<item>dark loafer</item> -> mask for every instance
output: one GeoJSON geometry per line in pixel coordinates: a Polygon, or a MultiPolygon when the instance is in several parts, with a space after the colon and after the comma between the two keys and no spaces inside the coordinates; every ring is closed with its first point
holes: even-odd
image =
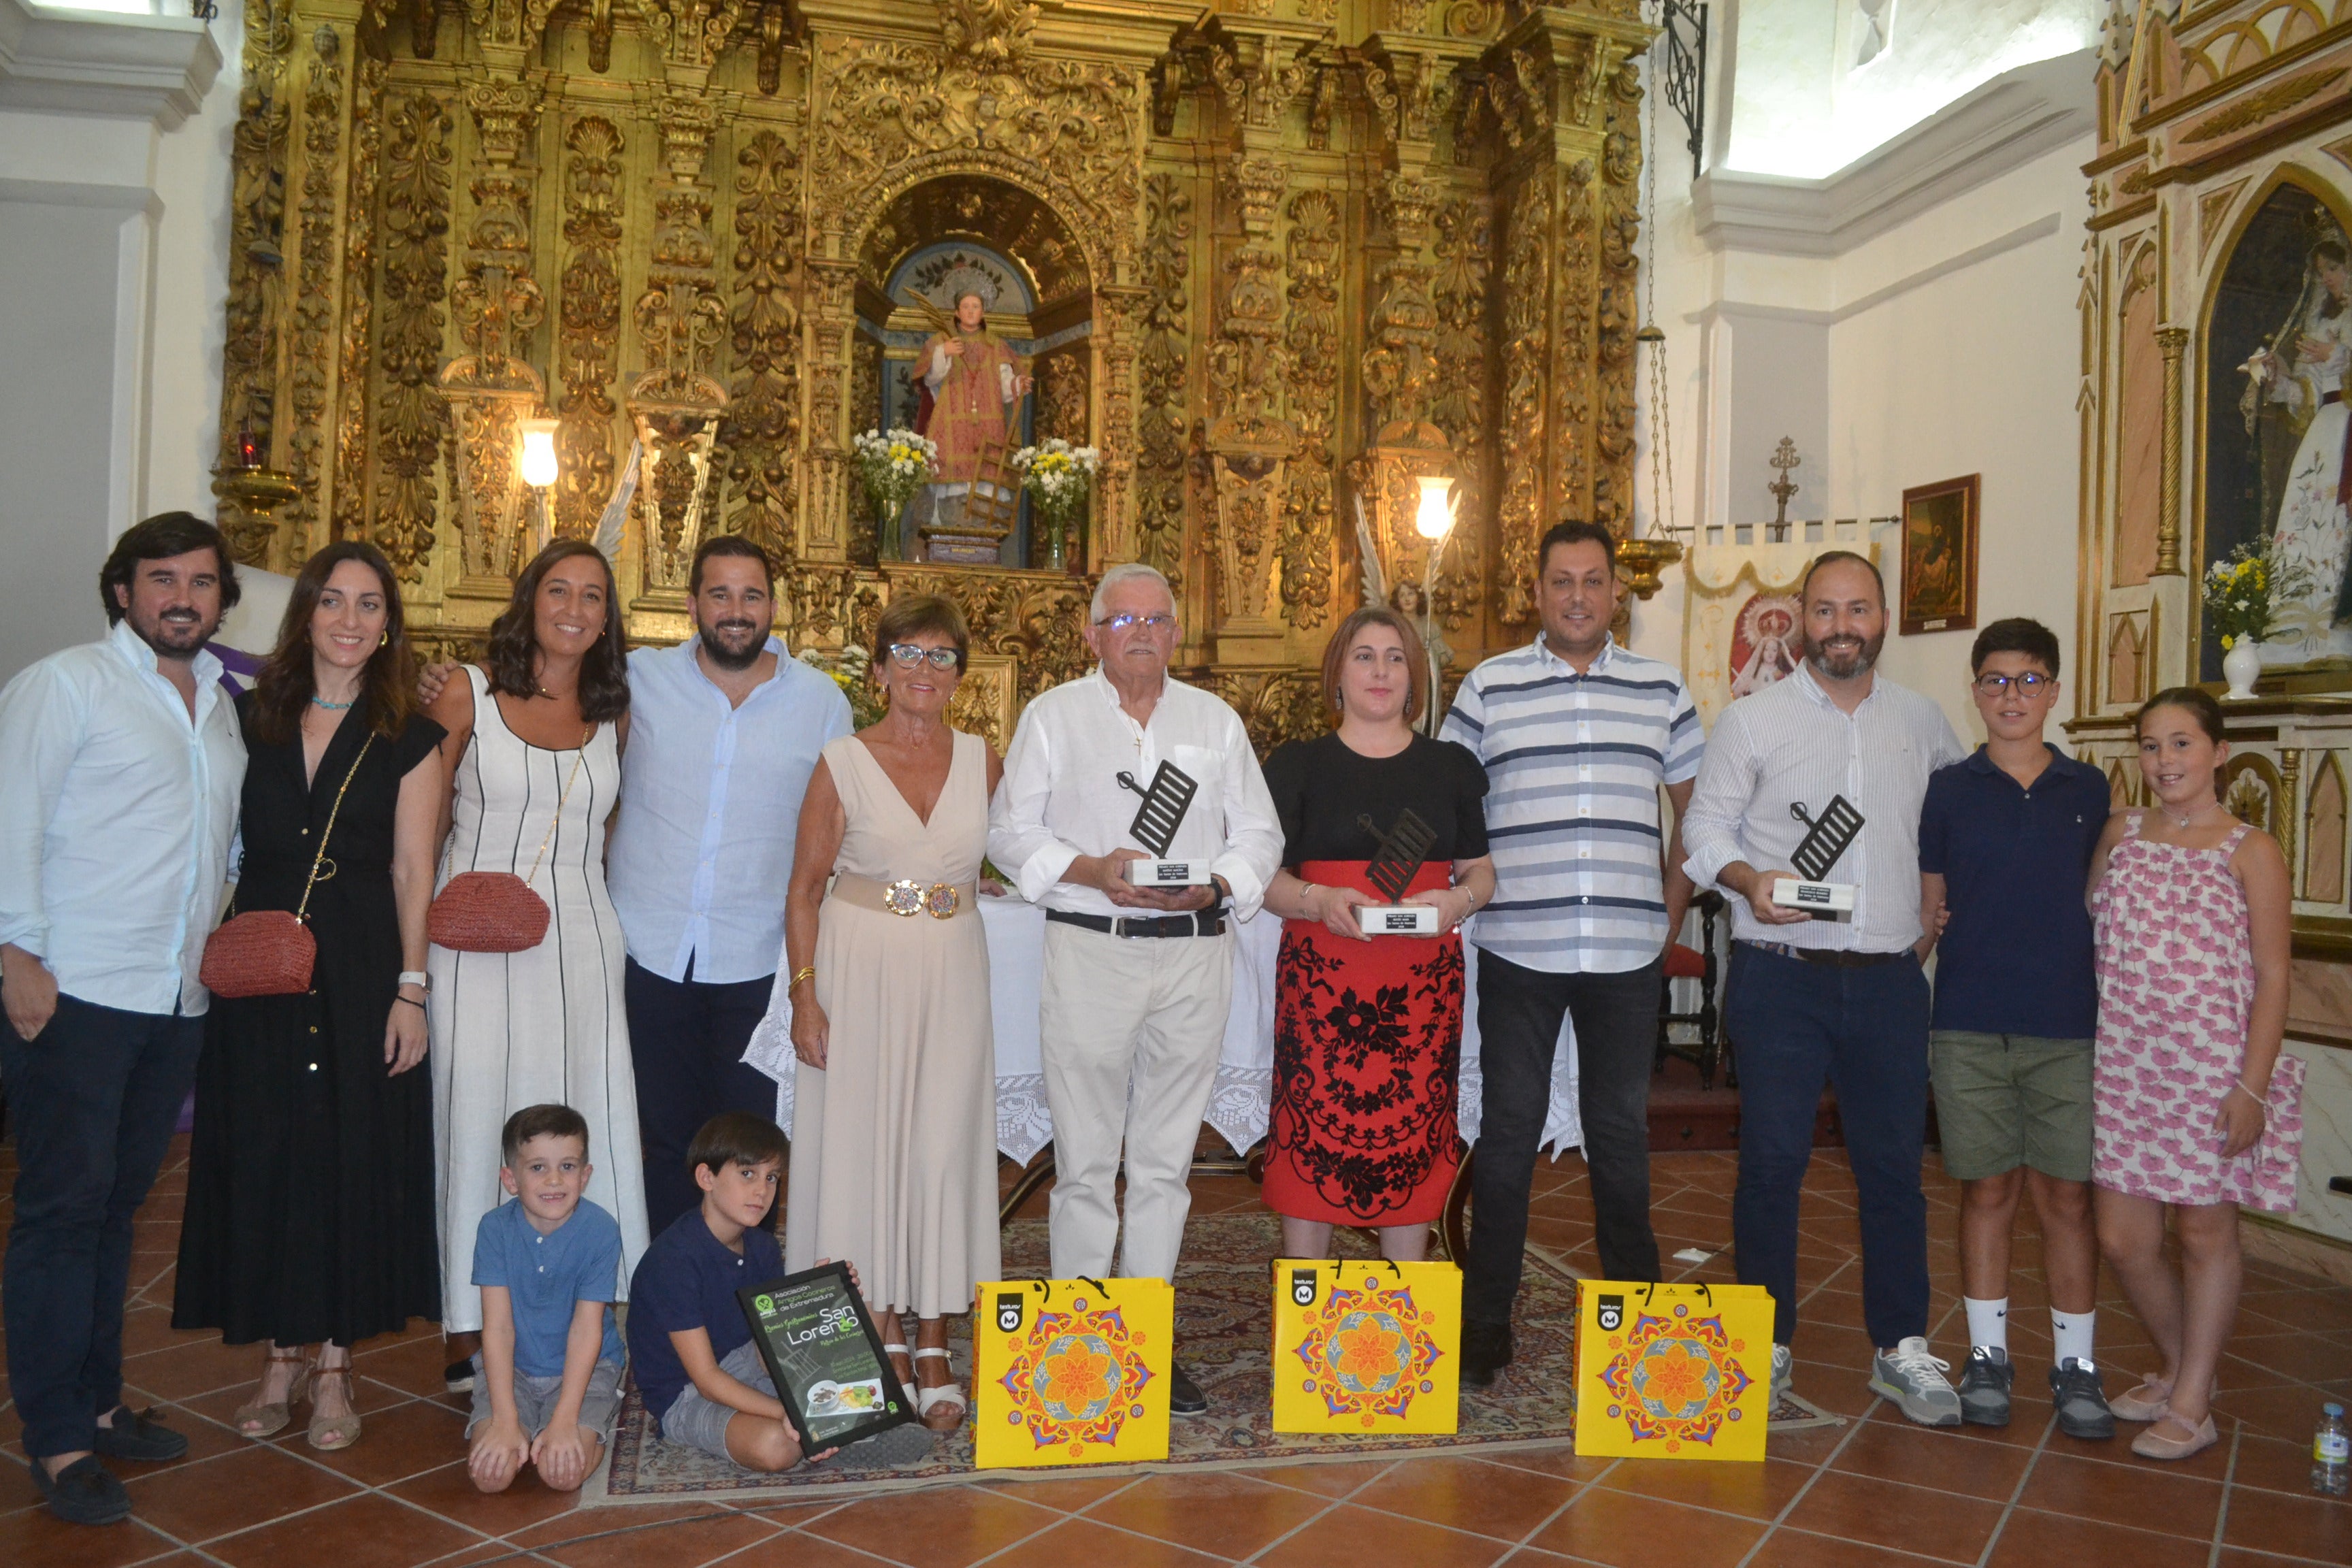
{"type": "Polygon", "coordinates": [[[160,1462],[182,1458],[189,1450],[189,1437],[164,1426],[155,1418],[154,1411],[135,1412],[126,1405],[118,1405],[111,1413],[111,1425],[97,1427],[92,1447],[97,1454],[110,1458],[143,1462],[160,1462]]]}
{"type": "Polygon", "coordinates": [[[1205,1414],[1209,1406],[1204,1394],[1182,1365],[1171,1362],[1170,1381],[1171,1390],[1171,1413],[1176,1415],[1196,1415],[1205,1414]]]}
{"type": "Polygon", "coordinates": [[[77,1460],[52,1477],[40,1458],[30,1461],[31,1475],[53,1513],[68,1523],[90,1525],[110,1524],[126,1520],[131,1513],[131,1501],[121,1482],[91,1455],[77,1460]]]}
{"type": "Polygon", "coordinates": [[[1510,1326],[1471,1321],[1464,1322],[1461,1342],[1460,1384],[1468,1388],[1485,1388],[1492,1384],[1502,1367],[1508,1365],[1514,1357],[1510,1326]]]}

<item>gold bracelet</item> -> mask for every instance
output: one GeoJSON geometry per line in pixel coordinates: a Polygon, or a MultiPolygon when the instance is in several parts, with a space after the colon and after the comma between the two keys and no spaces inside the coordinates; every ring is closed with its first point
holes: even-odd
{"type": "Polygon", "coordinates": [[[787,992],[788,995],[804,981],[812,980],[817,972],[813,964],[801,968],[793,973],[788,984],[787,992]]]}

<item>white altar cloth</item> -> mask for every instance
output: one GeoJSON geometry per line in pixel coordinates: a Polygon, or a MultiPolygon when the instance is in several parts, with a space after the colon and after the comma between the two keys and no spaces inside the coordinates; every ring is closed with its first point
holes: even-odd
{"type": "MultiPolygon", "coordinates": [[[[1052,1121],[1045,1093],[1038,1020],[1045,910],[1015,897],[981,897],[977,902],[988,942],[996,1063],[998,1148],[1023,1166],[1052,1141],[1052,1121]]],[[[1232,1009],[1205,1121],[1240,1155],[1262,1140],[1269,1127],[1276,963],[1283,921],[1265,911],[1236,925],[1232,1009]]],[[[776,990],[742,1059],[778,1082],[777,1123],[790,1131],[795,1094],[787,965],[780,961],[776,990]]],[[[1555,1061],[1542,1146],[1553,1153],[1581,1144],[1572,1026],[1565,1017],[1555,1061]]],[[[1475,1143],[1479,1123],[1482,1082],[1475,999],[1477,950],[1465,942],[1465,994],[1457,1115],[1463,1138],[1475,1143]]]]}

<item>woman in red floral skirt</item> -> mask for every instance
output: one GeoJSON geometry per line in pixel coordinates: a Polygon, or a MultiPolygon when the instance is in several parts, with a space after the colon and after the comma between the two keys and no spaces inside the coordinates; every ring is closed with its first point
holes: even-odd
{"type": "Polygon", "coordinates": [[[1278,961],[1273,1109],[1263,1196],[1283,1220],[1283,1257],[1330,1257],[1333,1225],[1379,1226],[1386,1258],[1419,1260],[1461,1159],[1454,1109],[1465,986],[1459,924],[1492,897],[1495,883],[1483,813],[1486,773],[1466,748],[1419,735],[1411,726],[1431,699],[1422,641],[1405,617],[1375,606],[1350,615],[1327,646],[1322,682],[1339,721],[1334,733],[1278,747],[1264,770],[1286,835],[1285,866],[1269,887],[1265,904],[1286,921],[1278,961]],[[1382,841],[1424,840],[1423,858],[1401,900],[1438,910],[1438,936],[1363,935],[1356,907],[1393,901],[1367,875],[1382,841]]]}

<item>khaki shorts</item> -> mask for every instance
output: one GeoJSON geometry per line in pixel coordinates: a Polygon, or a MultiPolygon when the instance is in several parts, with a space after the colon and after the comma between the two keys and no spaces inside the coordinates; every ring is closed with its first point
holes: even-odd
{"type": "MultiPolygon", "coordinates": [[[[580,1430],[609,1447],[621,1396],[622,1363],[600,1360],[591,1375],[576,1421],[580,1430]]],[[[541,1377],[517,1372],[512,1378],[518,1422],[526,1436],[535,1438],[548,1424],[561,1398],[562,1376],[541,1377]]],[[[475,1379],[471,1411],[465,1435],[467,1438],[494,1417],[488,1379],[478,1352],[474,1359],[475,1379]]]]}
{"type": "Polygon", "coordinates": [[[1948,1175],[1965,1181],[1989,1179],[2022,1164],[2060,1181],[2088,1182],[2092,1171],[2094,1041],[1939,1029],[1930,1035],[1930,1070],[1944,1164],[1948,1175]]]}

